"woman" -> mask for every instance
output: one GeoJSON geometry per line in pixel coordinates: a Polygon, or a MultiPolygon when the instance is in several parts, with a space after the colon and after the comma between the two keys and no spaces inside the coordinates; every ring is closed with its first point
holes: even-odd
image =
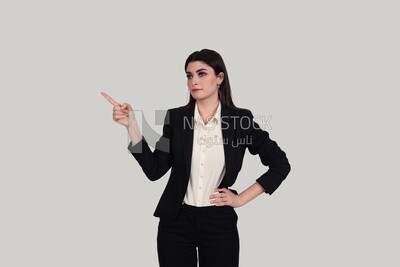
{"type": "Polygon", "coordinates": [[[269,134],[258,126],[253,120],[253,115],[249,110],[237,108],[233,103],[227,70],[221,56],[215,51],[205,49],[192,53],[185,62],[185,69],[190,97],[189,103],[182,107],[169,109],[165,118],[163,129],[163,135],[157,143],[154,151],[150,150],[147,140],[142,136],[130,105],[126,103],[120,104],[104,93],[101,94],[113,105],[113,120],[127,127],[131,141],[128,148],[140,165],[148,178],[153,181],[159,179],[172,167],[168,182],[153,216],[160,217],[157,240],[158,258],[161,267],[195,267],[199,261],[199,267],[220,266],[239,267],[239,237],[237,227],[237,215],[234,209],[244,205],[264,192],[270,194],[274,192],[290,172],[290,165],[285,154],[276,143],[269,138],[269,134]],[[245,190],[239,194],[230,188],[234,183],[241,168],[246,148],[253,154],[258,154],[263,164],[270,168],[245,190]]]}

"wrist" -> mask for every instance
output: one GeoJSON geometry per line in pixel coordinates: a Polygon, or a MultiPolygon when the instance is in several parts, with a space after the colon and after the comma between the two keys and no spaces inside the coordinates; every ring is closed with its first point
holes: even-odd
{"type": "Polygon", "coordinates": [[[239,199],[238,203],[239,201],[239,206],[243,206],[247,203],[244,196],[240,193],[238,196],[238,201],[239,199]]]}

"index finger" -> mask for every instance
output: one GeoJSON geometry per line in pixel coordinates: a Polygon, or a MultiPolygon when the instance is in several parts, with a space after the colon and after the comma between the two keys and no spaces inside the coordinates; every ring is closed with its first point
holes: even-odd
{"type": "Polygon", "coordinates": [[[101,92],[101,96],[102,95],[114,106],[119,106],[121,105],[107,94],[105,92],[101,92]]]}

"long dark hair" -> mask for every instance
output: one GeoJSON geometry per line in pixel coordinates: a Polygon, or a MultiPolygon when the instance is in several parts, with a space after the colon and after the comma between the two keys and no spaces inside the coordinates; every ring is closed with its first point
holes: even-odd
{"type": "MultiPolygon", "coordinates": [[[[190,62],[199,61],[203,62],[214,69],[215,75],[217,75],[222,72],[224,75],[224,79],[220,85],[218,93],[221,104],[226,106],[230,108],[236,108],[232,100],[231,91],[228,74],[223,60],[220,54],[215,51],[208,49],[203,49],[200,51],[196,51],[189,55],[185,62],[184,69],[186,73],[187,66],[190,62]]],[[[183,108],[187,108],[193,105],[197,101],[191,94],[189,101],[183,108]]]]}

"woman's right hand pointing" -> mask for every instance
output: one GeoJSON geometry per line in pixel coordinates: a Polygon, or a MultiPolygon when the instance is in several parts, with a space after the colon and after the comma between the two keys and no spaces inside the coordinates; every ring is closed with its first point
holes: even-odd
{"type": "Polygon", "coordinates": [[[134,145],[141,141],[142,139],[141,131],[137,123],[132,107],[127,103],[120,104],[112,98],[107,94],[103,92],[101,92],[101,96],[102,94],[113,106],[113,120],[118,123],[125,126],[127,128],[130,138],[132,142],[132,145],[134,145]]]}
{"type": "Polygon", "coordinates": [[[107,94],[105,92],[101,92],[101,96],[102,94],[113,106],[113,112],[112,116],[114,121],[126,127],[130,127],[129,126],[130,121],[134,120],[134,115],[132,107],[127,103],[120,104],[107,94]]]}

